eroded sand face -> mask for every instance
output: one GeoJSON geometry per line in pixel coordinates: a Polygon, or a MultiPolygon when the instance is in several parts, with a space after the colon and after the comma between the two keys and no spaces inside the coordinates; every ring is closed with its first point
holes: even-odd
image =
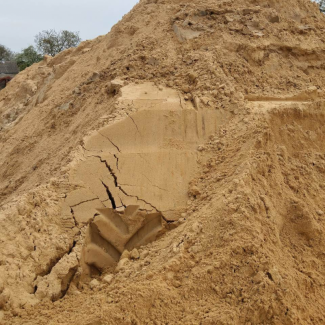
{"type": "Polygon", "coordinates": [[[135,112],[127,113],[126,117],[95,132],[85,142],[84,149],[85,155],[84,159],[72,169],[70,179],[72,183],[80,184],[81,188],[70,193],[65,201],[64,212],[68,214],[73,210],[77,223],[86,223],[94,216],[97,208],[112,208],[121,209],[129,205],[139,205],[141,209],[161,212],[166,220],[178,220],[180,212],[186,205],[188,184],[197,171],[198,147],[207,141],[209,136],[217,132],[225,117],[217,110],[202,109],[193,105],[191,101],[184,101],[175,90],[155,86],[151,83],[136,85],[129,85],[121,89],[120,105],[126,108],[132,106],[135,112]]]}

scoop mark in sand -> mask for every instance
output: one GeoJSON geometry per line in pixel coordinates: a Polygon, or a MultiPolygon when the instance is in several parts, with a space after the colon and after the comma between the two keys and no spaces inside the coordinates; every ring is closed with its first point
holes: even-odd
{"type": "Polygon", "coordinates": [[[104,209],[98,209],[99,215],[95,216],[89,225],[86,237],[83,253],[84,264],[89,267],[88,272],[91,275],[92,271],[101,272],[105,269],[116,265],[125,249],[129,251],[154,241],[163,229],[163,219],[161,213],[148,213],[139,210],[139,206],[127,206],[124,212],[119,212],[113,209],[108,208],[104,209]],[[131,230],[127,220],[141,220],[137,228],[131,230]]]}

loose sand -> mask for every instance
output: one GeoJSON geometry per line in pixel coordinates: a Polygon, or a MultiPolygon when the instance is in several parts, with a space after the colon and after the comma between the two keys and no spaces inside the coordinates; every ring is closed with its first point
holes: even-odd
{"type": "Polygon", "coordinates": [[[129,324],[325,324],[324,234],[325,230],[325,138],[324,69],[325,53],[324,40],[325,18],[309,0],[267,1],[197,1],[143,0],[107,34],[53,57],[48,57],[19,74],[0,94],[0,324],[80,324],[84,325],[129,324]]]}

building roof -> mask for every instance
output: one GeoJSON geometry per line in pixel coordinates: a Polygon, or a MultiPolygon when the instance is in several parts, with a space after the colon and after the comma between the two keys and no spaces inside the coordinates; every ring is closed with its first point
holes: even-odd
{"type": "Polygon", "coordinates": [[[4,61],[6,62],[0,61],[0,74],[17,74],[19,73],[19,69],[16,62],[12,61],[4,61]]]}

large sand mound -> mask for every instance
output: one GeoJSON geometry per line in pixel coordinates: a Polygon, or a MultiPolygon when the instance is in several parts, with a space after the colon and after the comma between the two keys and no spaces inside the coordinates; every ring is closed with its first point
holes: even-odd
{"type": "Polygon", "coordinates": [[[36,64],[17,76],[0,94],[0,323],[9,324],[324,324],[324,230],[325,193],[324,180],[325,162],[324,51],[322,31],[325,27],[325,19],[308,0],[290,1],[161,1],[143,0],[108,34],[36,64]]]}

